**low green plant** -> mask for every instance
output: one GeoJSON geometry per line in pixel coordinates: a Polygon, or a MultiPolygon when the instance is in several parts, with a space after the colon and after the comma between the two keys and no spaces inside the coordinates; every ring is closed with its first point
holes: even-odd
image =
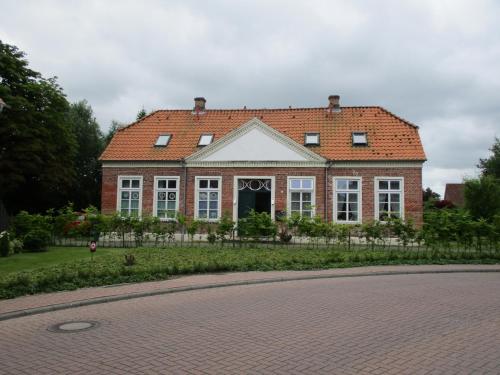
{"type": "Polygon", "coordinates": [[[24,250],[30,252],[41,252],[46,251],[48,246],[50,242],[50,233],[43,229],[33,229],[27,233],[24,237],[23,244],[24,250]]]}
{"type": "Polygon", "coordinates": [[[10,251],[9,234],[7,231],[2,231],[0,234],[0,256],[2,257],[6,257],[10,255],[10,251]]]}

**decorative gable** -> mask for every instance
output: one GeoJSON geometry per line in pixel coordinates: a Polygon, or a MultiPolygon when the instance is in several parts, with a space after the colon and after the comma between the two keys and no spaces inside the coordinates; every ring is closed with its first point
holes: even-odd
{"type": "Polygon", "coordinates": [[[244,161],[265,162],[270,161],[277,162],[325,162],[325,159],[281,133],[272,128],[257,118],[254,118],[212,144],[186,158],[186,162],[239,162],[244,161]]]}

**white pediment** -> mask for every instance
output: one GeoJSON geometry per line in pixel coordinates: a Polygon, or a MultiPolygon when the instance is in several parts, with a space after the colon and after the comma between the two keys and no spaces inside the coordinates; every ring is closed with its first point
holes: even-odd
{"type": "Polygon", "coordinates": [[[212,162],[231,161],[239,162],[244,161],[288,161],[295,162],[318,161],[325,161],[322,157],[318,155],[286,136],[265,124],[256,117],[232,132],[208,146],[187,158],[188,161],[212,162]]]}

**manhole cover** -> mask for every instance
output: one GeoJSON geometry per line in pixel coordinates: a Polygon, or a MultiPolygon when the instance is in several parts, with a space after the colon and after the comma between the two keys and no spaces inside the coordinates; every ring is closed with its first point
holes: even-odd
{"type": "Polygon", "coordinates": [[[97,327],[100,323],[93,321],[73,321],[69,322],[65,322],[53,325],[48,328],[49,331],[54,332],[64,332],[68,333],[73,332],[79,332],[92,329],[97,327]]]}

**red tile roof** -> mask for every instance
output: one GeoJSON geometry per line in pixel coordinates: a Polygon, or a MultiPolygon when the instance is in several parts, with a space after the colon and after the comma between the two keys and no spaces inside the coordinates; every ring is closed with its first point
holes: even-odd
{"type": "Polygon", "coordinates": [[[465,203],[465,199],[464,194],[465,184],[461,183],[447,183],[445,189],[445,193],[444,200],[446,200],[450,201],[456,206],[460,207],[464,207],[465,203]]]}
{"type": "Polygon", "coordinates": [[[119,130],[101,156],[101,160],[108,161],[154,161],[167,161],[182,160],[200,149],[197,146],[200,135],[204,133],[214,133],[214,142],[255,117],[300,144],[304,145],[304,132],[320,132],[320,146],[310,146],[311,150],[329,160],[356,161],[369,160],[426,160],[418,132],[418,127],[394,115],[381,107],[342,107],[341,112],[331,113],[325,108],[267,109],[217,110],[207,110],[201,115],[193,114],[191,110],[159,110],[132,124],[119,130]],[[367,132],[368,146],[352,146],[352,132],[367,132]],[[167,147],[154,147],[155,142],[160,134],[173,134],[167,147]]]}

